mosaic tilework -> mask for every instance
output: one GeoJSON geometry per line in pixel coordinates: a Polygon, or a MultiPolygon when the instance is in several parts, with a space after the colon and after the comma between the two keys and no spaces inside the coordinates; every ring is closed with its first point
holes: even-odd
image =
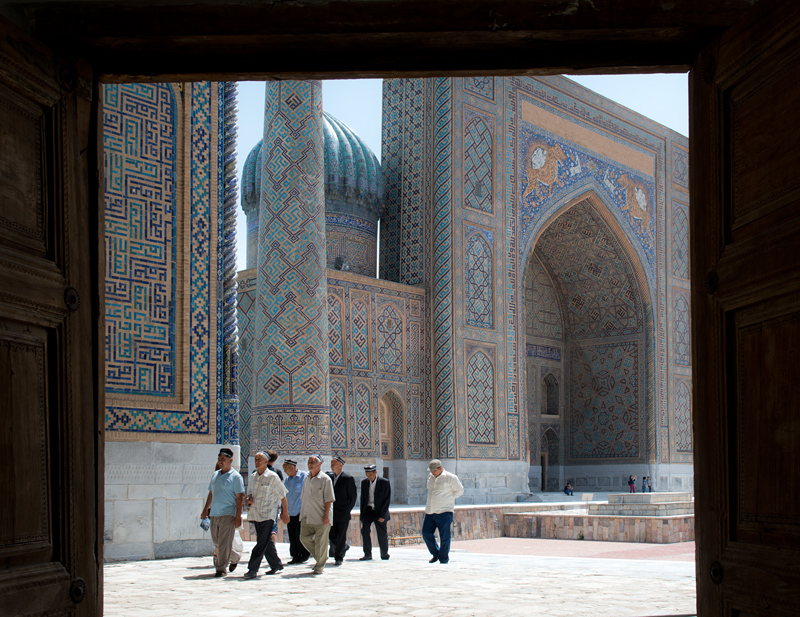
{"type": "Polygon", "coordinates": [[[491,360],[484,351],[478,350],[469,359],[467,363],[467,405],[468,439],[470,444],[494,444],[496,440],[495,387],[494,367],[491,360]]]}
{"type": "Polygon", "coordinates": [[[635,341],[573,347],[570,356],[570,456],[575,459],[639,457],[641,449],[641,433],[639,389],[640,385],[639,344],[635,341]]]}
{"type": "Polygon", "coordinates": [[[328,382],[329,354],[327,336],[327,280],[325,276],[324,209],[322,167],[322,134],[321,85],[318,81],[267,82],[263,150],[262,193],[270,191],[270,198],[261,200],[259,231],[257,346],[255,364],[257,378],[255,414],[267,423],[268,447],[287,453],[299,454],[326,451],[330,448],[328,382]]]}
{"type": "Polygon", "coordinates": [[[484,115],[471,108],[465,108],[464,115],[464,132],[463,141],[464,163],[464,206],[487,213],[492,213],[493,209],[492,199],[493,193],[493,147],[494,117],[490,115],[484,115]]]}
{"type": "Polygon", "coordinates": [[[399,311],[391,304],[387,303],[378,309],[377,325],[378,341],[378,370],[385,373],[403,374],[403,321],[399,311]]]}
{"type": "Polygon", "coordinates": [[[330,366],[344,366],[344,350],[345,340],[343,336],[343,327],[344,323],[342,302],[336,295],[329,293],[328,298],[328,319],[329,327],[328,331],[329,353],[329,362],[330,366]]]}
{"type": "Polygon", "coordinates": [[[351,301],[350,322],[350,343],[352,351],[352,365],[354,369],[368,370],[371,368],[370,353],[370,345],[371,341],[370,332],[370,301],[368,296],[365,301],[361,298],[351,301]]]}
{"type": "Polygon", "coordinates": [[[401,124],[404,84],[402,79],[383,79],[382,112],[382,153],[381,158],[383,175],[385,186],[384,192],[385,208],[381,221],[380,279],[400,282],[400,232],[402,200],[401,186],[403,169],[401,152],[402,148],[402,128],[401,124]]]}
{"type": "Polygon", "coordinates": [[[377,230],[377,225],[361,218],[339,213],[326,213],[326,237],[327,267],[338,270],[343,270],[366,276],[374,277],[376,272],[377,230]]]}
{"type": "Polygon", "coordinates": [[[433,353],[434,361],[433,372],[435,399],[435,423],[437,435],[437,453],[444,458],[455,458],[456,448],[455,419],[453,402],[454,396],[453,354],[452,274],[452,127],[452,78],[436,78],[434,82],[434,116],[433,123],[435,140],[433,158],[433,296],[432,300],[433,324],[433,353]]]}
{"type": "Polygon", "coordinates": [[[549,360],[560,361],[561,359],[561,349],[558,347],[554,347],[527,343],[525,349],[526,357],[541,358],[549,360]]]}
{"type": "Polygon", "coordinates": [[[552,373],[545,375],[541,383],[542,391],[542,406],[541,413],[549,415],[558,415],[560,410],[559,397],[559,383],[557,378],[552,373]]]}
{"type": "Polygon", "coordinates": [[[641,251],[644,264],[651,277],[655,271],[655,184],[653,179],[571,145],[523,121],[519,130],[520,165],[521,237],[520,246],[523,250],[520,258],[525,259],[535,234],[543,219],[538,215],[548,212],[550,207],[564,200],[566,196],[582,188],[595,190],[618,217],[626,233],[637,239],[634,245],[641,251]]]}
{"type": "MultiPolygon", "coordinates": [[[[220,405],[216,392],[219,367],[218,360],[217,329],[221,296],[218,290],[218,276],[216,264],[210,257],[217,254],[218,231],[217,194],[212,192],[212,178],[216,178],[214,171],[218,164],[218,158],[211,155],[211,148],[218,138],[217,109],[212,106],[217,98],[217,90],[208,81],[191,84],[186,93],[185,126],[190,135],[191,153],[186,163],[190,170],[189,192],[191,205],[190,218],[187,222],[192,260],[186,273],[192,292],[186,314],[188,339],[181,351],[186,354],[189,374],[188,391],[169,399],[146,401],[139,399],[133,404],[113,392],[107,393],[106,430],[116,438],[124,438],[123,432],[166,433],[215,437],[220,405]],[[212,406],[212,399],[218,403],[212,406]]],[[[172,86],[150,85],[109,86],[113,91],[152,92],[165,88],[172,90],[172,86]]],[[[162,136],[175,133],[175,126],[160,122],[151,128],[162,136]]],[[[134,229],[148,219],[138,213],[128,224],[134,229]]],[[[105,112],[113,114],[114,96],[105,101],[105,112]]],[[[135,105],[115,113],[131,113],[137,110],[135,105]]],[[[132,131],[138,120],[134,114],[128,126],[132,131]]],[[[149,171],[155,175],[161,172],[152,164],[149,171]]],[[[147,169],[147,163],[137,163],[139,169],[147,169]]],[[[112,254],[107,261],[111,265],[116,257],[112,254]]],[[[117,105],[126,97],[116,97],[117,105]]],[[[124,182],[124,174],[119,178],[124,182]]]]}
{"type": "Polygon", "coordinates": [[[334,378],[330,380],[330,412],[331,434],[331,449],[333,453],[340,455],[347,451],[347,407],[346,380],[342,380],[334,378]]]}
{"type": "Polygon", "coordinates": [[[672,271],[674,276],[684,279],[689,279],[689,228],[688,213],[686,208],[673,202],[672,223],[672,271]]]}
{"type": "Polygon", "coordinates": [[[560,305],[555,287],[546,270],[534,252],[531,256],[526,272],[524,298],[526,309],[525,313],[526,317],[525,331],[528,337],[546,338],[559,341],[563,340],[564,336],[560,305]]]}
{"type": "Polygon", "coordinates": [[[676,448],[680,452],[692,452],[692,432],[691,409],[691,394],[688,381],[681,380],[678,384],[675,395],[676,448]]]}
{"type": "Polygon", "coordinates": [[[543,427],[543,432],[541,437],[540,452],[548,454],[548,466],[560,465],[559,449],[559,439],[555,430],[551,427],[543,427]]]}
{"type": "Polygon", "coordinates": [[[104,85],[105,236],[106,240],[105,315],[106,387],[107,392],[168,396],[175,394],[175,268],[176,133],[177,109],[171,86],[164,84],[104,85]]]}
{"type": "Polygon", "coordinates": [[[582,202],[561,215],[541,236],[536,247],[536,254],[553,275],[563,303],[569,337],[575,339],[639,333],[644,331],[644,319],[642,302],[634,272],[617,240],[591,207],[582,202]]]}
{"type": "Polygon", "coordinates": [[[495,83],[495,77],[469,77],[464,79],[464,89],[472,93],[492,100],[494,99],[495,83]]]}
{"type": "Polygon", "coordinates": [[[239,435],[243,469],[247,470],[247,456],[258,449],[251,448],[251,439],[250,420],[252,412],[254,377],[253,363],[255,346],[253,336],[255,331],[256,311],[255,313],[256,301],[257,283],[255,270],[239,272],[237,307],[237,318],[240,331],[239,348],[239,380],[238,384],[239,400],[239,418],[240,428],[239,435]]]}
{"type": "Polygon", "coordinates": [[[675,351],[675,364],[685,366],[691,366],[691,345],[690,322],[690,311],[688,297],[684,294],[676,291],[674,302],[674,308],[673,317],[674,321],[675,351]]]}
{"type": "Polygon", "coordinates": [[[401,460],[405,458],[404,420],[403,405],[402,401],[398,395],[393,390],[389,390],[384,395],[384,399],[387,403],[387,412],[390,419],[392,449],[391,450],[392,457],[396,460],[401,460]]]}
{"type": "Polygon", "coordinates": [[[684,189],[688,190],[689,175],[688,152],[684,149],[673,143],[672,148],[672,158],[673,162],[672,179],[674,183],[684,189]]]}
{"type": "MultiPolygon", "coordinates": [[[[475,231],[466,239],[465,262],[465,320],[467,325],[475,327],[492,328],[494,324],[493,309],[493,267],[492,250],[490,245],[485,238],[485,234],[492,235],[490,231],[482,233],[475,231]]],[[[465,235],[475,228],[466,227],[465,235]]]]}

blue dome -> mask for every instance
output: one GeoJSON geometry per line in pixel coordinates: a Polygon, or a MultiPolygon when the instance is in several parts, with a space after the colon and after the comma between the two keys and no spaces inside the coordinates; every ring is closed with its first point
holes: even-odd
{"type": "MultiPolygon", "coordinates": [[[[323,129],[326,213],[337,213],[348,214],[366,219],[375,224],[383,213],[383,180],[380,164],[372,151],[350,128],[327,112],[323,112],[323,129]]],[[[263,160],[262,145],[264,140],[260,140],[249,153],[244,164],[241,189],[241,206],[249,216],[258,212],[261,189],[261,172],[263,160]]]]}

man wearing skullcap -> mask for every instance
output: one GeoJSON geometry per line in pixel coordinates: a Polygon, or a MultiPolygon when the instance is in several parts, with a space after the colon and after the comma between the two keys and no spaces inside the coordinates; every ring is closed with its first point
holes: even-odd
{"type": "Polygon", "coordinates": [[[451,533],[451,528],[454,512],[455,500],[464,493],[464,489],[457,476],[443,469],[441,461],[435,459],[429,462],[429,475],[427,481],[427,498],[422,530],[422,536],[432,557],[428,563],[434,563],[438,561],[443,564],[448,564],[451,533]],[[434,533],[438,528],[440,545],[437,545],[434,533]]]}
{"type": "Polygon", "coordinates": [[[367,478],[361,482],[360,515],[362,543],[364,554],[359,560],[364,561],[372,560],[371,526],[374,522],[382,560],[389,560],[387,524],[390,518],[389,509],[391,498],[391,487],[388,479],[378,476],[376,465],[372,464],[364,468],[367,478]]]}
{"type": "Polygon", "coordinates": [[[332,471],[327,473],[333,483],[335,501],[333,507],[333,520],[330,532],[330,546],[336,565],[342,565],[345,554],[349,547],[346,542],[352,508],[356,505],[357,491],[355,480],[349,473],[343,471],[344,459],[340,456],[333,456],[331,462],[332,471]]]}
{"type": "Polygon", "coordinates": [[[332,482],[329,476],[321,471],[323,460],[322,455],[310,455],[307,462],[309,474],[303,485],[300,519],[301,525],[300,540],[315,560],[313,574],[322,574],[328,558],[328,551],[329,537],[332,520],[332,505],[335,500],[332,482]]]}
{"type": "Polygon", "coordinates": [[[289,537],[290,553],[292,558],[287,565],[296,565],[304,563],[308,560],[310,554],[300,541],[300,532],[301,528],[300,517],[302,498],[302,492],[307,473],[297,468],[297,460],[288,458],[283,462],[283,469],[286,474],[284,485],[287,489],[287,498],[290,521],[287,525],[287,529],[289,537]]]}
{"type": "Polygon", "coordinates": [[[239,553],[232,550],[232,542],[236,528],[241,526],[244,495],[244,485],[242,476],[232,467],[233,451],[228,448],[221,448],[218,455],[219,470],[215,471],[210,482],[207,499],[200,518],[210,517],[210,528],[212,541],[216,549],[216,577],[224,577],[227,569],[231,572],[235,570],[240,558],[239,553]]]}

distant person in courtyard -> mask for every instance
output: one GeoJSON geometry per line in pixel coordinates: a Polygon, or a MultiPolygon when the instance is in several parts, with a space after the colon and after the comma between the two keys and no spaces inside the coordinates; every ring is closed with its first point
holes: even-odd
{"type": "Polygon", "coordinates": [[[308,560],[310,554],[300,541],[300,515],[302,500],[302,493],[304,482],[307,476],[306,472],[298,469],[296,460],[286,458],[283,464],[283,469],[286,474],[284,484],[287,489],[287,496],[289,519],[287,529],[289,537],[290,553],[291,559],[287,565],[296,565],[304,563],[308,560]]]}
{"type": "Polygon", "coordinates": [[[218,455],[219,470],[215,471],[209,485],[209,492],[200,519],[210,517],[210,528],[212,541],[215,547],[217,556],[215,561],[216,577],[224,577],[227,570],[233,572],[242,556],[231,548],[236,528],[242,525],[242,510],[244,498],[244,485],[242,476],[232,467],[233,451],[228,448],[221,448],[218,455]]]}
{"type": "Polygon", "coordinates": [[[283,481],[284,477],[281,471],[273,466],[277,460],[279,455],[273,451],[265,451],[268,458],[268,462],[267,469],[277,474],[280,480],[283,481]]]}
{"type": "Polygon", "coordinates": [[[571,484],[569,483],[567,483],[565,487],[563,492],[567,495],[573,495],[573,489],[571,484]]]}
{"type": "Polygon", "coordinates": [[[439,459],[434,459],[429,464],[429,475],[427,481],[427,497],[422,532],[422,536],[432,557],[428,563],[438,562],[445,564],[449,562],[449,552],[451,536],[451,529],[454,512],[455,500],[464,493],[464,488],[456,475],[444,470],[439,459]],[[439,545],[437,545],[434,533],[438,528],[439,534],[439,545]]]}
{"type": "Polygon", "coordinates": [[[326,473],[332,480],[335,500],[333,508],[333,520],[330,531],[330,550],[335,560],[335,565],[342,565],[346,551],[350,548],[346,541],[352,510],[356,504],[357,496],[357,490],[355,480],[351,475],[343,470],[345,460],[340,456],[333,456],[331,462],[331,472],[326,473]]]}
{"type": "Polygon", "coordinates": [[[645,475],[642,479],[642,488],[641,492],[646,492],[647,485],[646,482],[647,478],[645,475]]]}
{"type": "Polygon", "coordinates": [[[652,480],[650,476],[648,476],[647,479],[647,484],[648,492],[652,493],[652,480]]]}
{"type": "Polygon", "coordinates": [[[307,462],[309,473],[304,482],[303,486],[300,519],[301,524],[300,539],[315,561],[313,569],[313,574],[322,574],[328,558],[329,542],[329,537],[333,515],[332,506],[335,500],[332,482],[329,476],[320,470],[324,459],[319,455],[310,455],[307,462]]]}
{"type": "Polygon", "coordinates": [[[629,492],[631,493],[635,493],[635,490],[636,476],[630,474],[628,482],[629,486],[629,492]]]}
{"type": "Polygon", "coordinates": [[[364,468],[367,477],[361,482],[360,511],[360,516],[362,543],[364,554],[359,560],[364,561],[372,560],[371,526],[374,522],[380,551],[381,559],[388,560],[390,556],[388,552],[388,540],[387,525],[390,518],[389,509],[391,498],[391,488],[389,480],[378,476],[376,465],[372,464],[364,468]]]}
{"type": "Polygon", "coordinates": [[[272,534],[277,512],[280,506],[281,517],[285,524],[289,522],[288,505],[286,498],[287,490],[276,473],[268,469],[268,456],[263,452],[257,452],[254,458],[256,468],[251,475],[247,488],[248,522],[253,523],[256,533],[256,546],[252,549],[247,571],[243,577],[250,580],[257,575],[262,559],[266,556],[270,569],[267,574],[275,574],[284,568],[277,554],[272,534]]]}

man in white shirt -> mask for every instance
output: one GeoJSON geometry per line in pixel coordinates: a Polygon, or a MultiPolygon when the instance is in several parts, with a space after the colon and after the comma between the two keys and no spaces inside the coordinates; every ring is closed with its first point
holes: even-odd
{"type": "Polygon", "coordinates": [[[429,563],[439,562],[443,564],[448,563],[451,534],[451,528],[454,512],[455,500],[464,493],[464,489],[457,476],[444,470],[439,459],[434,459],[429,464],[429,474],[427,482],[427,498],[422,531],[422,536],[432,556],[429,563]],[[438,528],[440,544],[437,545],[434,533],[438,528]]]}
{"type": "Polygon", "coordinates": [[[301,524],[300,540],[315,560],[313,574],[322,574],[324,568],[328,558],[328,548],[332,517],[331,507],[335,499],[332,482],[329,476],[320,470],[324,459],[319,455],[310,455],[307,462],[309,474],[304,481],[301,500],[300,520],[301,524]]]}
{"type": "Polygon", "coordinates": [[[257,540],[252,552],[244,578],[249,580],[256,577],[263,557],[266,556],[270,569],[267,574],[273,575],[284,568],[277,554],[272,535],[276,515],[280,505],[281,511],[281,519],[285,523],[289,522],[288,506],[286,498],[287,490],[276,473],[268,469],[268,456],[263,452],[257,452],[254,458],[256,470],[251,474],[247,489],[248,521],[255,526],[257,540]]]}

